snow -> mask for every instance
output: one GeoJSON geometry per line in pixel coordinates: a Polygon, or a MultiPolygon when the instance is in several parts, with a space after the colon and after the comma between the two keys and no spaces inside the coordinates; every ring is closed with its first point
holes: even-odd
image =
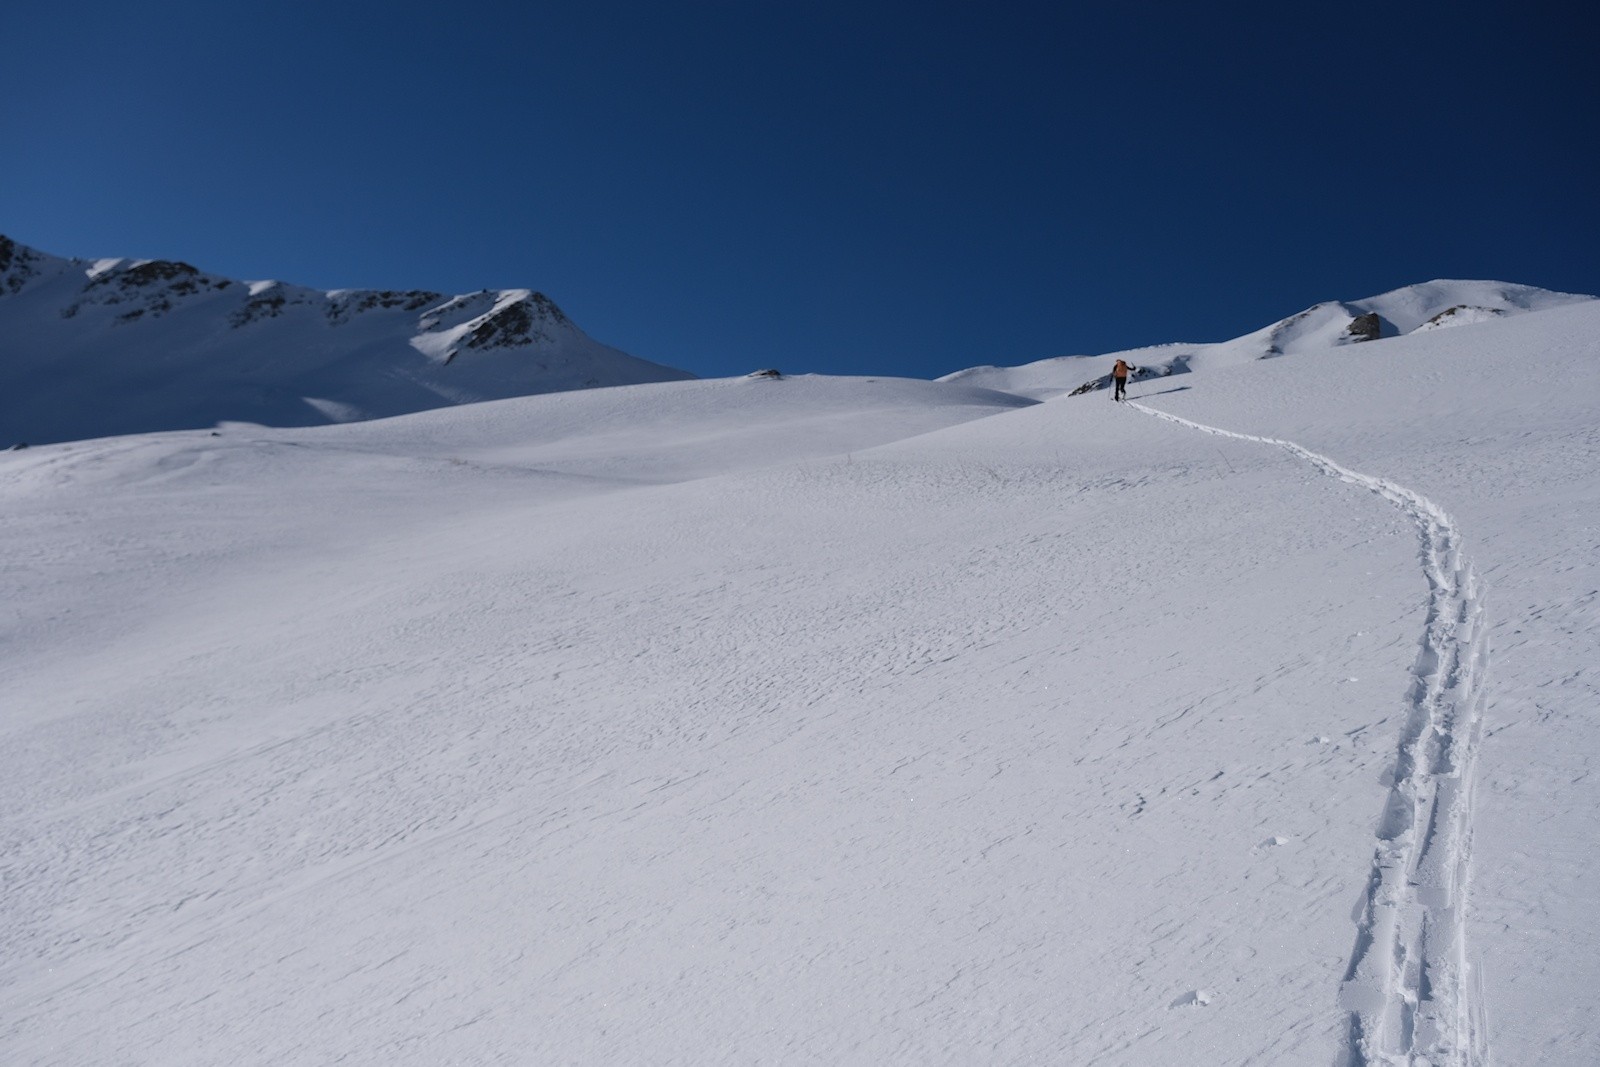
{"type": "Polygon", "coordinates": [[[116,270],[127,263],[126,259],[118,258],[101,258],[91,262],[89,266],[84,273],[88,278],[93,279],[116,270]]]}
{"type": "MultiPolygon", "coordinates": [[[[1239,433],[1201,424],[1132,402],[1136,410],[1205,433],[1279,447],[1344,482],[1365,487],[1409,514],[1423,541],[1423,564],[1431,592],[1427,626],[1419,649],[1389,797],[1378,827],[1376,856],[1340,1001],[1351,1014],[1345,1058],[1377,1054],[1407,1061],[1419,1050],[1425,1058],[1482,1059],[1486,1038],[1480,998],[1470,994],[1464,931],[1473,792],[1488,653],[1482,584],[1472,564],[1462,556],[1460,531],[1436,503],[1387,479],[1355,472],[1294,442],[1239,433]]],[[[1288,843],[1274,836],[1268,846],[1288,843]]]]}
{"type": "Polygon", "coordinates": [[[1457,305],[1418,326],[1417,331],[1424,331],[1477,323],[1502,317],[1507,313],[1499,308],[1489,308],[1461,305],[1457,305]]]}
{"type": "MultiPolygon", "coordinates": [[[[650,384],[524,397],[336,426],[202,430],[87,440],[0,454],[0,731],[0,1060],[23,1063],[976,1063],[1592,1063],[1600,1061],[1600,908],[1595,908],[1600,602],[1600,304],[1592,301],[1135,383],[1127,406],[1098,393],[1043,402],[991,389],[1005,368],[941,383],[810,377],[650,384]]],[[[1094,376],[1094,357],[1029,371],[1040,391],[1094,376]]]]}
{"type": "Polygon", "coordinates": [[[1553,292],[1536,287],[1491,281],[1455,280],[1437,280],[1401,288],[1351,304],[1362,312],[1376,312],[1403,334],[1417,329],[1442,311],[1451,307],[1467,306],[1504,313],[1517,313],[1563,306],[1592,299],[1588,296],[1553,292]]]}
{"type": "Polygon", "coordinates": [[[591,339],[542,296],[524,288],[451,297],[433,293],[344,290],[324,292],[276,281],[237,282],[178,263],[147,260],[64,260],[0,240],[0,348],[0,447],[242,422],[301,427],[560,390],[687,379],[693,376],[628,355],[591,339]]]}
{"type": "Polygon", "coordinates": [[[430,331],[411,338],[409,345],[436,363],[443,364],[450,362],[459,352],[474,331],[484,326],[492,317],[520,304],[524,304],[534,297],[532,291],[525,290],[503,290],[493,294],[493,301],[488,310],[450,328],[440,329],[433,323],[424,327],[430,331]]]}
{"type": "Polygon", "coordinates": [[[1437,280],[1408,286],[1362,300],[1324,302],[1258,330],[1227,341],[1197,344],[1173,343],[1087,357],[1058,357],[1018,367],[977,367],[955,372],[940,379],[1005,390],[1040,399],[1061,395],[1107,375],[1118,358],[1155,375],[1218,370],[1289,354],[1326,353],[1329,349],[1361,342],[1351,331],[1357,317],[1375,313],[1383,339],[1453,324],[1463,324],[1593,301],[1594,297],[1496,281],[1437,280]]]}

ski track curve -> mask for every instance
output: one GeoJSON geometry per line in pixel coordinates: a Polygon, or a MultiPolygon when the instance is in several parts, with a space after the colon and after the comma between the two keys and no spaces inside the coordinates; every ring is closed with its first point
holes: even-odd
{"type": "Polygon", "coordinates": [[[1417,527],[1430,594],[1424,633],[1414,666],[1390,789],[1377,828],[1373,861],[1358,920],[1355,943],[1338,995],[1345,1020],[1339,1063],[1345,1067],[1486,1067],[1489,1055],[1482,1000],[1466,950],[1465,927],[1472,831],[1473,769],[1479,739],[1489,657],[1484,588],[1471,562],[1462,553],[1460,531],[1444,510],[1423,495],[1385,479],[1353,471],[1292,441],[1223,430],[1128,401],[1136,411],[1198,431],[1282,448],[1328,475],[1375,492],[1412,518],[1417,527]]]}

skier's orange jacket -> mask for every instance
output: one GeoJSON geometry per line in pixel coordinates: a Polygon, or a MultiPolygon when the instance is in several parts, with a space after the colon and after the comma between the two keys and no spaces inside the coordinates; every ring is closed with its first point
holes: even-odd
{"type": "Polygon", "coordinates": [[[1129,376],[1130,366],[1124,360],[1118,359],[1113,369],[1113,377],[1120,379],[1125,379],[1129,376]]]}

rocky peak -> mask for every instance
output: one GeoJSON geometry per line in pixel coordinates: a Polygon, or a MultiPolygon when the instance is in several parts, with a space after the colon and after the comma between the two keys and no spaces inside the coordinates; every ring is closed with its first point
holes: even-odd
{"type": "Polygon", "coordinates": [[[473,293],[454,296],[426,312],[418,322],[419,329],[425,332],[437,331],[449,320],[455,320],[451,325],[458,324],[463,319],[469,319],[482,314],[494,307],[499,294],[485,289],[473,293]]]}
{"type": "Polygon", "coordinates": [[[43,254],[17,243],[4,235],[0,235],[0,295],[15,294],[40,273],[39,267],[46,258],[43,254]]]}
{"type": "Polygon", "coordinates": [[[172,290],[180,292],[193,292],[202,276],[200,271],[191,265],[180,261],[151,260],[137,263],[119,272],[99,276],[91,285],[100,284],[113,277],[123,289],[158,285],[163,282],[170,282],[172,290]]]}
{"type": "Polygon", "coordinates": [[[245,302],[229,316],[230,326],[238,328],[263,319],[275,318],[283,313],[285,307],[314,304],[323,298],[323,294],[274,281],[251,283],[245,302]]]}
{"type": "Polygon", "coordinates": [[[390,310],[417,311],[439,302],[444,297],[437,292],[418,290],[397,291],[393,290],[336,290],[328,294],[327,319],[334,326],[348,321],[353,317],[377,310],[390,310]]]}
{"type": "Polygon", "coordinates": [[[517,347],[552,340],[551,332],[545,327],[569,325],[569,320],[551,300],[540,293],[520,292],[503,301],[473,325],[464,342],[467,348],[482,349],[517,347]]]}
{"type": "Polygon", "coordinates": [[[147,260],[124,266],[119,262],[94,272],[83,288],[80,299],[62,309],[63,318],[73,318],[86,303],[122,308],[116,321],[131,322],[146,317],[156,318],[170,311],[183,298],[226,289],[235,284],[230,280],[206,274],[191,265],[179,261],[147,260]]]}
{"type": "Polygon", "coordinates": [[[464,350],[485,350],[553,345],[561,336],[577,331],[568,318],[546,295],[529,290],[484,291],[457,297],[428,311],[418,323],[422,333],[412,340],[413,347],[448,365],[464,350]]]}

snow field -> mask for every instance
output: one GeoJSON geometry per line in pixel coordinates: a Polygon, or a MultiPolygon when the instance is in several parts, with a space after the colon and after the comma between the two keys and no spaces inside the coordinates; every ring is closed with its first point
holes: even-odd
{"type": "Polygon", "coordinates": [[[1431,596],[1427,625],[1413,670],[1412,711],[1402,731],[1392,790],[1379,823],[1377,855],[1342,996],[1351,1013],[1346,1058],[1353,1064],[1423,1060],[1430,1064],[1482,1062],[1485,1030],[1470,1001],[1474,980],[1465,950],[1464,925],[1472,817],[1472,788],[1488,658],[1483,595],[1475,570],[1461,557],[1460,532],[1434,502],[1388,480],[1354,472],[1293,442],[1238,433],[1196,423],[1132,402],[1137,410],[1202,432],[1279,447],[1335,477],[1373,491],[1405,512],[1417,524],[1431,596]]]}
{"type": "Polygon", "coordinates": [[[1336,361],[1274,361],[1215,379],[1203,400],[1190,391],[1163,399],[1162,408],[1213,423],[1296,440],[1364,471],[1378,471],[1442,504],[1457,521],[1494,608],[1486,636],[1494,664],[1485,708],[1471,831],[1472,849],[1465,941],[1481,995],[1477,1000],[1489,1061],[1580,1065],[1600,1060],[1600,1043],[1583,990],[1600,987],[1600,915],[1591,904],[1592,867],[1585,844],[1600,835],[1600,786],[1591,775],[1600,747],[1590,712],[1600,695],[1592,660],[1600,638],[1600,504],[1600,433],[1593,414],[1600,391],[1600,323],[1591,304],[1341,350],[1336,361]]]}
{"type": "Polygon", "coordinates": [[[1158,421],[1093,396],[1029,406],[946,384],[811,380],[677,384],[510,401],[353,426],[100,440],[0,456],[1,686],[14,702],[1,725],[0,1054],[22,1063],[840,1062],[1375,1063],[1407,1053],[1557,1064],[1593,1063],[1592,775],[1600,471],[1594,312],[1574,308],[1140,386],[1139,402],[1191,422],[1288,440],[1375,479],[1347,484],[1285,450],[1158,421]],[[1487,633],[1495,661],[1491,688],[1454,688],[1418,654],[1465,638],[1445,625],[1476,595],[1451,553],[1468,553],[1496,594],[1487,633]],[[1484,695],[1476,799],[1426,845],[1417,808],[1450,791],[1446,754],[1463,691],[1484,695]],[[1418,561],[1418,517],[1374,495],[1383,486],[1424,496],[1460,522],[1431,583],[1418,561]],[[1380,953],[1353,962],[1374,1006],[1340,1005],[1360,936],[1447,970],[1459,958],[1482,982],[1462,991],[1380,953]],[[1414,874],[1387,882],[1379,813],[1404,800],[1394,862],[1414,874]],[[1517,390],[1534,355],[1566,388],[1536,399],[1517,390]]]}
{"type": "MultiPolygon", "coordinates": [[[[1365,828],[1354,814],[1286,812],[1276,779],[1369,773],[1382,758],[1364,707],[1359,722],[1305,707],[1295,680],[1321,677],[1331,691],[1375,658],[1398,669],[1404,629],[1358,638],[1329,599],[1313,629],[1348,645],[1337,667],[1251,622],[1244,631],[1256,651],[1209,666],[1212,633],[1307,606],[1293,549],[1330,536],[1365,574],[1364,545],[1376,537],[1404,565],[1402,528],[1368,515],[1319,531],[1239,533],[1211,506],[1225,480],[1220,457],[1182,474],[1125,448],[1065,472],[1052,453],[1007,455],[993,419],[973,425],[952,460],[909,445],[652,488],[619,489],[545,503],[512,497],[489,477],[334,451],[333,486],[300,467],[278,487],[258,477],[222,478],[216,464],[261,462],[259,451],[190,438],[223,456],[147,477],[121,473],[158,528],[172,502],[142,499],[153,479],[256,484],[256,501],[234,504],[244,559],[261,547],[260,526],[277,524],[285,562],[208,585],[155,639],[78,662],[79,687],[49,671],[31,704],[74,710],[48,720],[11,750],[44,774],[6,778],[32,783],[48,832],[17,827],[29,887],[7,925],[23,991],[16,1048],[69,1062],[94,1042],[132,1057],[203,1063],[219,1049],[279,1061],[475,1057],[680,1061],[781,1057],[957,1061],[974,1056],[1122,1055],[1137,1047],[1176,1062],[1195,1039],[1218,1043],[1286,983],[1306,994],[1306,1008],[1273,1047],[1316,1046],[1346,948],[1365,828]],[[345,503],[361,547],[329,546],[304,527],[325,521],[317,508],[276,512],[286,493],[331,499],[360,483],[382,522],[345,503]],[[1169,523],[1201,543],[1233,545],[1213,576],[1171,548],[1169,523]],[[1272,739],[1264,752],[1239,752],[1239,723],[1268,714],[1272,739]],[[388,478],[401,478],[430,505],[402,525],[388,478]],[[1304,902],[1339,900],[1307,953],[1304,902]],[[1174,605],[1146,618],[1141,589],[1168,588],[1174,605]],[[1169,1006],[1201,988],[1215,992],[1204,1011],[1169,1006]]],[[[1069,409],[1034,408],[1033,432],[1059,435],[1069,409]]]]}

